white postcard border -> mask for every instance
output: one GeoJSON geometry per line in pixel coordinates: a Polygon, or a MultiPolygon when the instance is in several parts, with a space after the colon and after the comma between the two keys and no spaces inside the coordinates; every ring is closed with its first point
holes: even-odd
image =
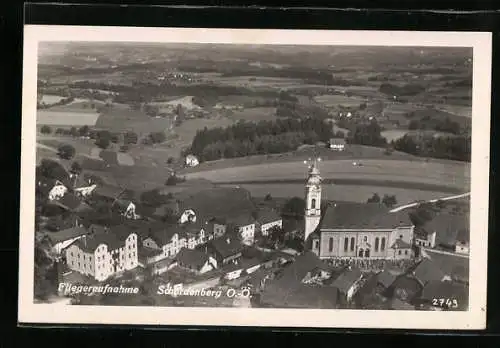
{"type": "Polygon", "coordinates": [[[62,26],[25,25],[24,32],[21,174],[18,323],[73,324],[106,324],[224,326],[300,327],[337,328],[448,329],[454,330],[469,329],[484,329],[486,325],[486,303],[488,232],[490,127],[491,59],[492,34],[487,32],[352,31],[297,30],[215,29],[62,26]],[[469,311],[465,312],[297,309],[150,307],[100,306],[61,306],[49,304],[37,304],[33,303],[34,281],[34,221],[36,142],[37,54],[39,41],[142,42],[309,45],[473,47],[473,77],[471,195],[471,228],[470,245],[470,281],[469,311]]]}

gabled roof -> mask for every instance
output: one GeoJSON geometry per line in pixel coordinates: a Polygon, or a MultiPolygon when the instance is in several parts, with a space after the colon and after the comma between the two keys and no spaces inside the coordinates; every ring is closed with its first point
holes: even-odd
{"type": "Polygon", "coordinates": [[[282,220],[282,217],[272,209],[260,209],[257,213],[257,221],[261,224],[266,224],[281,220],[282,220]]]}
{"type": "Polygon", "coordinates": [[[62,242],[81,236],[85,235],[89,232],[83,227],[74,227],[66,229],[55,232],[51,232],[47,234],[47,235],[51,242],[55,244],[58,243],[62,242]]]}
{"type": "Polygon", "coordinates": [[[127,232],[122,225],[121,227],[113,229],[106,233],[96,234],[85,236],[81,238],[74,242],[79,248],[89,253],[93,253],[99,245],[104,244],[108,247],[108,251],[117,249],[123,247],[125,239],[132,233],[129,229],[127,232]]]}
{"type": "Polygon", "coordinates": [[[236,215],[226,217],[226,220],[225,218],[227,224],[231,224],[237,227],[241,227],[250,225],[255,223],[255,219],[252,216],[251,212],[243,212],[236,215]]]}
{"type": "Polygon", "coordinates": [[[296,285],[292,288],[283,288],[271,280],[265,287],[261,297],[261,303],[276,308],[297,308],[332,309],[337,308],[338,295],[338,291],[334,288],[327,286],[311,286],[303,284],[296,285]]]}
{"type": "Polygon", "coordinates": [[[332,268],[322,261],[312,252],[306,251],[296,257],[294,261],[289,265],[284,268],[281,273],[277,276],[276,280],[288,286],[292,286],[301,283],[308,273],[318,269],[324,271],[331,272],[332,268]]]}
{"type": "Polygon", "coordinates": [[[455,244],[458,240],[469,241],[469,232],[470,228],[469,217],[470,216],[445,214],[438,214],[424,226],[425,230],[429,233],[436,232],[436,239],[439,244],[451,245],[455,244]]]}
{"type": "Polygon", "coordinates": [[[348,291],[352,286],[357,281],[361,278],[362,274],[361,270],[357,268],[351,268],[353,269],[348,269],[341,273],[340,276],[335,279],[331,285],[332,286],[337,288],[342,293],[347,294],[348,291]]]}
{"type": "Polygon", "coordinates": [[[193,267],[198,270],[202,268],[206,263],[209,259],[209,256],[201,251],[184,248],[182,248],[176,256],[175,260],[179,262],[179,264],[186,266],[193,267]]]}
{"type": "Polygon", "coordinates": [[[241,252],[244,248],[244,247],[237,238],[220,237],[208,242],[211,246],[221,257],[226,258],[232,256],[241,252]]]}
{"type": "Polygon", "coordinates": [[[391,273],[391,272],[386,269],[381,272],[377,274],[377,282],[386,288],[388,288],[393,284],[397,277],[391,273]]]}
{"type": "Polygon", "coordinates": [[[114,203],[113,207],[114,207],[120,210],[121,211],[126,211],[126,210],[130,205],[132,202],[129,200],[121,199],[117,199],[114,203]]]}
{"type": "Polygon", "coordinates": [[[181,231],[180,226],[173,224],[165,224],[160,222],[146,223],[137,230],[138,234],[144,239],[149,237],[153,239],[159,246],[162,246],[170,243],[172,238],[176,233],[180,235],[181,231]]]}
{"type": "Polygon", "coordinates": [[[183,199],[180,203],[180,210],[183,211],[190,209],[196,213],[197,217],[201,216],[205,219],[216,217],[223,217],[236,216],[240,214],[255,211],[255,207],[251,199],[250,193],[246,190],[240,188],[222,187],[204,189],[193,193],[183,199]]]}
{"type": "Polygon", "coordinates": [[[402,226],[413,226],[407,212],[404,211],[391,213],[385,205],[376,203],[337,203],[327,207],[325,214],[322,219],[321,224],[321,229],[393,229],[402,226]]]}
{"type": "Polygon", "coordinates": [[[410,270],[411,274],[412,274],[424,285],[431,281],[441,281],[445,278],[445,273],[435,264],[429,259],[425,258],[423,260],[410,270]]]}
{"type": "Polygon", "coordinates": [[[117,199],[118,198],[124,193],[125,189],[119,187],[107,185],[99,185],[93,190],[93,194],[96,195],[113,199],[117,199]]]}
{"type": "Polygon", "coordinates": [[[43,177],[38,177],[37,179],[36,188],[41,194],[45,196],[48,195],[51,190],[57,185],[64,185],[61,180],[43,177]]]}
{"type": "Polygon", "coordinates": [[[346,143],[345,139],[343,138],[331,138],[329,142],[330,145],[345,145],[346,143]]]}
{"type": "Polygon", "coordinates": [[[73,211],[79,208],[82,204],[83,202],[74,194],[70,192],[69,192],[64,195],[64,196],[53,202],[55,204],[59,205],[68,210],[73,211]]]}
{"type": "Polygon", "coordinates": [[[407,249],[411,248],[411,245],[403,240],[401,239],[397,239],[393,244],[391,247],[393,249],[407,249]]]}

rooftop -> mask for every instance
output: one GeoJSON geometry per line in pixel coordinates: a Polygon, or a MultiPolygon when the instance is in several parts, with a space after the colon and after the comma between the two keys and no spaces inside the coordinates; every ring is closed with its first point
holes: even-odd
{"type": "Polygon", "coordinates": [[[411,245],[403,240],[401,239],[397,239],[393,244],[391,247],[393,249],[407,249],[411,248],[411,245]]]}
{"type": "Polygon", "coordinates": [[[120,248],[124,245],[124,241],[132,232],[123,226],[115,226],[117,227],[105,233],[88,235],[77,240],[72,244],[75,244],[81,249],[87,252],[92,253],[96,250],[99,245],[103,244],[107,246],[108,250],[114,250],[120,248]]]}
{"type": "Polygon", "coordinates": [[[208,261],[209,257],[208,255],[202,252],[197,250],[193,250],[185,248],[182,248],[176,256],[175,259],[182,265],[193,267],[199,270],[208,261]]]}
{"type": "Polygon", "coordinates": [[[301,283],[308,273],[318,269],[330,272],[332,271],[332,268],[322,261],[313,253],[309,251],[306,251],[296,257],[294,261],[283,269],[276,279],[279,283],[283,284],[284,287],[291,286],[301,283]]]}
{"type": "Polygon", "coordinates": [[[257,213],[257,221],[261,224],[266,224],[277,221],[282,220],[282,217],[275,211],[271,209],[260,209],[257,213]]]}
{"type": "Polygon", "coordinates": [[[415,276],[424,285],[431,281],[442,281],[446,274],[441,270],[437,264],[433,263],[430,259],[425,258],[415,266],[408,271],[415,276]]]}
{"type": "Polygon", "coordinates": [[[393,284],[397,277],[389,271],[387,270],[383,270],[383,271],[377,274],[377,282],[386,288],[388,288],[393,284]]]}
{"type": "Polygon", "coordinates": [[[74,227],[66,229],[55,232],[51,232],[47,233],[48,238],[55,244],[58,243],[66,241],[76,237],[82,236],[87,234],[89,232],[83,227],[74,227]]]}
{"type": "Polygon", "coordinates": [[[218,253],[224,258],[234,255],[243,251],[244,247],[237,238],[233,238],[220,237],[208,242],[214,249],[218,253]]]}
{"type": "Polygon", "coordinates": [[[321,222],[321,229],[392,229],[401,226],[413,226],[407,212],[404,211],[391,213],[385,205],[376,203],[337,203],[327,207],[326,211],[321,222]]]}
{"type": "Polygon", "coordinates": [[[442,214],[438,214],[430,221],[424,227],[428,233],[436,232],[437,243],[449,245],[453,245],[458,241],[469,242],[469,234],[470,227],[469,216],[461,215],[442,214]]]}
{"type": "Polygon", "coordinates": [[[255,207],[251,199],[250,193],[246,190],[239,188],[232,188],[230,187],[224,188],[216,187],[218,188],[213,188],[201,190],[190,195],[180,202],[180,210],[183,211],[190,209],[194,210],[197,216],[203,216],[204,218],[238,216],[240,213],[255,212],[255,207]]]}
{"type": "Polygon", "coordinates": [[[341,293],[347,294],[348,291],[353,284],[361,278],[362,274],[361,270],[357,268],[352,268],[354,269],[348,269],[342,273],[331,283],[331,286],[338,288],[341,293]]]}

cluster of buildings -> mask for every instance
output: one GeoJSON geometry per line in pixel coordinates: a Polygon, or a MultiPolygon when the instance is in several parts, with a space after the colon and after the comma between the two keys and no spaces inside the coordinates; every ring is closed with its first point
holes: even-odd
{"type": "Polygon", "coordinates": [[[70,175],[69,181],[38,178],[37,187],[39,194],[44,195],[47,204],[63,208],[67,217],[58,220],[58,226],[45,234],[51,242],[53,252],[69,272],[75,272],[98,282],[121,276],[123,272],[141,267],[154,276],[180,269],[194,275],[201,275],[216,271],[220,279],[249,287],[258,298],[261,306],[322,308],[443,309],[459,309],[467,305],[468,277],[468,264],[460,268],[446,267],[422,256],[427,249],[448,246],[453,252],[468,254],[468,220],[460,216],[439,215],[424,228],[415,229],[407,211],[390,212],[384,205],[376,203],[329,202],[322,206],[322,181],[317,163],[313,163],[309,168],[305,189],[304,250],[296,254],[265,250],[255,247],[257,235],[266,238],[274,228],[283,233],[283,220],[273,209],[256,207],[248,191],[235,187],[214,187],[182,191],[172,200],[154,210],[170,211],[176,220],[167,222],[154,213],[138,214],[136,204],[119,188],[82,181],[70,175]],[[105,203],[119,220],[111,223],[104,218],[92,220],[81,206],[95,210],[97,202],[105,203]],[[406,267],[396,270],[386,266],[379,269],[362,267],[373,262],[391,265],[402,262],[406,267]],[[431,302],[438,297],[455,299],[457,303],[437,304],[431,302]]]}

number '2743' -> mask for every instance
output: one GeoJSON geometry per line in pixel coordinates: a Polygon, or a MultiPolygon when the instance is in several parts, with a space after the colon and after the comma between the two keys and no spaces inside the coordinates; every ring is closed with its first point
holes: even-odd
{"type": "Polygon", "coordinates": [[[456,308],[458,307],[458,303],[457,299],[451,298],[434,298],[436,299],[432,299],[432,305],[435,306],[452,308],[456,308]]]}

